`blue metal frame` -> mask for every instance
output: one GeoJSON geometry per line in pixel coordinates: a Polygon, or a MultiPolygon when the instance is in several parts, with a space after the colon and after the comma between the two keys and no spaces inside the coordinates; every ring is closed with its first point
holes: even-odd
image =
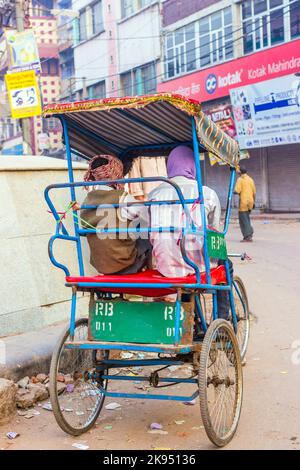
{"type": "MultiPolygon", "coordinates": [[[[186,216],[186,224],[185,228],[181,229],[183,235],[182,239],[184,240],[186,233],[192,233],[198,235],[203,235],[202,231],[197,230],[191,216],[185,199],[178,185],[165,177],[151,177],[147,178],[138,178],[111,180],[110,183],[115,183],[124,184],[130,182],[132,183],[146,181],[152,182],[157,181],[165,182],[171,185],[176,191],[180,203],[186,216]]],[[[107,181],[91,182],[74,182],[72,173],[68,175],[73,179],[70,183],[63,183],[50,185],[45,189],[44,194],[45,199],[49,207],[54,207],[49,194],[51,190],[56,189],[70,188],[72,201],[76,201],[75,188],[83,187],[107,185],[107,181]]],[[[82,254],[80,236],[89,233],[96,233],[98,229],[80,229],[78,223],[78,218],[74,217],[74,225],[75,237],[77,241],[77,248],[80,276],[84,276],[84,271],[82,254]]],[[[187,264],[191,266],[195,270],[197,282],[200,283],[200,272],[198,266],[183,252],[183,258],[187,264]]],[[[49,249],[51,263],[52,261],[55,266],[59,266],[53,255],[53,252],[49,249]]],[[[105,230],[109,233],[117,233],[125,229],[113,229],[105,230]]],[[[52,239],[59,238],[59,226],[57,223],[56,234],[52,239]]],[[[136,233],[138,230],[143,231],[143,229],[130,229],[136,233]]],[[[173,231],[173,227],[168,227],[169,231],[173,231]]],[[[67,146],[68,139],[64,138],[67,146]]],[[[66,230],[63,223],[61,223],[62,227],[66,230]]],[[[147,204],[152,206],[152,201],[147,204]]]]}
{"type": "MultiPolygon", "coordinates": [[[[186,217],[185,227],[168,227],[164,229],[109,229],[104,231],[110,233],[156,231],[182,232],[181,244],[182,256],[186,263],[194,269],[196,276],[196,283],[175,285],[178,293],[176,301],[175,314],[175,329],[174,344],[183,355],[193,351],[193,345],[179,345],[180,336],[179,331],[180,322],[181,290],[195,291],[195,310],[205,333],[207,328],[198,293],[202,290],[213,294],[213,319],[218,319],[217,292],[222,290],[229,291],[230,302],[234,328],[238,328],[228,262],[225,261],[227,284],[223,285],[212,285],[207,240],[207,230],[199,148],[202,148],[198,139],[194,117],[191,118],[192,136],[192,142],[174,142],[136,147],[130,147],[124,150],[114,145],[87,129],[82,129],[76,122],[68,123],[63,115],[59,115],[63,128],[68,166],[69,183],[54,184],[47,187],[44,194],[47,203],[56,221],[56,231],[49,241],[49,256],[52,263],[57,267],[63,270],[66,276],[70,275],[68,268],[56,260],[53,253],[54,242],[58,239],[75,242],[77,250],[78,263],[80,276],[84,276],[84,268],[81,243],[81,237],[91,233],[96,233],[98,229],[81,229],[75,211],[74,222],[74,235],[70,235],[55,208],[49,194],[54,189],[69,188],[71,201],[76,201],[76,188],[82,187],[107,185],[107,182],[74,182],[74,178],[72,166],[72,152],[69,139],[68,126],[77,130],[97,141],[114,149],[121,158],[131,151],[154,150],[160,148],[170,148],[180,144],[193,144],[198,190],[199,210],[201,211],[202,231],[198,230],[191,217],[187,204],[193,204],[195,200],[185,199],[179,187],[173,182],[164,177],[123,179],[111,181],[111,183],[118,183],[148,181],[157,181],[166,182],[174,188],[178,196],[178,201],[160,201],[138,202],[133,204],[150,206],[158,204],[181,204],[186,217]],[[189,259],[184,248],[185,236],[190,233],[203,236],[203,252],[207,283],[202,285],[199,267],[189,259]]],[[[79,344],[73,343],[76,319],[77,288],[136,288],[136,283],[98,283],[78,282],[72,289],[71,313],[70,322],[70,341],[64,346],[68,349],[113,350],[124,350],[162,353],[166,353],[166,348],[159,345],[131,344],[88,342],[79,344]]],[[[182,364],[181,361],[168,360],[165,358],[135,361],[127,360],[103,360],[101,364],[104,369],[117,367],[139,365],[147,366],[152,365],[165,365],[182,364]]],[[[141,394],[110,392],[100,387],[99,391],[105,395],[111,397],[140,398],[183,401],[190,401],[198,396],[198,390],[190,396],[141,394]]],[[[227,207],[224,225],[222,233],[226,235],[228,230],[236,172],[234,168],[231,168],[227,207]]],[[[149,377],[115,376],[106,373],[102,379],[132,381],[132,380],[147,381],[149,377]]],[[[174,287],[173,283],[140,283],[138,288],[156,288],[161,289],[174,287]]],[[[176,378],[163,378],[160,382],[171,383],[177,383],[181,382],[195,384],[199,381],[195,378],[184,379],[176,378]]],[[[154,126],[150,126],[152,130],[165,138],[171,137],[167,134],[154,126]]],[[[137,117],[129,116],[132,120],[144,126],[144,122],[137,117]]],[[[110,205],[103,205],[103,208],[112,207],[123,207],[123,203],[110,205]]],[[[84,206],[83,208],[91,209],[95,206],[84,206]]],[[[127,115],[125,111],[121,110],[121,114],[127,115]]]]}
{"type": "Polygon", "coordinates": [[[199,391],[198,390],[190,396],[167,395],[165,395],[161,394],[157,395],[146,393],[136,394],[138,393],[127,393],[109,392],[101,387],[99,389],[102,394],[108,397],[120,398],[147,399],[158,400],[177,401],[186,402],[194,400],[199,395],[199,391]]]}
{"type": "MultiPolygon", "coordinates": [[[[72,164],[72,160],[70,144],[67,123],[64,117],[62,115],[61,121],[63,128],[63,133],[65,141],[68,166],[69,182],[74,184],[74,177],[72,164]]],[[[81,276],[84,276],[84,268],[82,250],[81,241],[80,237],[78,233],[79,228],[78,219],[73,217],[74,224],[74,228],[76,240],[77,253],[79,266],[79,271],[81,276]]],[[[75,187],[71,185],[70,188],[71,201],[76,201],[76,196],[75,187]]]]}

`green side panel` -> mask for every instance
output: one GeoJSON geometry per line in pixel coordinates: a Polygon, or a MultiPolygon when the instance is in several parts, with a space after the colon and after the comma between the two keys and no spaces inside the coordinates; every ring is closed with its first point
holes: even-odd
{"type": "Polygon", "coordinates": [[[225,236],[222,234],[212,231],[207,231],[207,237],[208,249],[209,257],[211,258],[215,258],[223,260],[225,260],[228,258],[227,251],[225,236]]]}
{"type": "MultiPolygon", "coordinates": [[[[89,327],[89,339],[94,340],[112,342],[127,342],[156,344],[173,344],[175,331],[175,303],[157,302],[104,301],[103,301],[95,301],[90,308],[89,327]]],[[[192,340],[193,322],[192,314],[187,313],[182,305],[180,319],[180,337],[184,337],[184,343],[186,344],[192,340]]]]}

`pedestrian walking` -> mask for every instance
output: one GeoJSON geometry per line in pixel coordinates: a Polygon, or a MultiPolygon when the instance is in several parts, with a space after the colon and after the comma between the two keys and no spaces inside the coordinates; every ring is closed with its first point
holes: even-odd
{"type": "Polygon", "coordinates": [[[256,189],[254,181],[247,173],[246,168],[240,166],[240,176],[237,181],[234,192],[239,195],[239,223],[243,238],[242,242],[253,242],[253,235],[254,231],[250,219],[250,214],[255,205],[256,189]]]}

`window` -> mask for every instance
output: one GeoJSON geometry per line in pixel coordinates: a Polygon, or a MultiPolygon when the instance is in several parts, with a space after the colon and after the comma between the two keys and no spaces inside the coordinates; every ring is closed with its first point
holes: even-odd
{"type": "Polygon", "coordinates": [[[300,1],[298,0],[290,4],[290,22],[291,40],[300,36],[300,1]]]}
{"type": "Polygon", "coordinates": [[[200,67],[204,67],[233,58],[233,42],[232,19],[232,14],[231,7],[229,7],[204,18],[200,19],[199,23],[200,61],[200,67]]]}
{"type": "Polygon", "coordinates": [[[81,41],[85,41],[87,38],[87,15],[86,10],[84,10],[79,13],[79,40],[81,41]]]}
{"type": "Polygon", "coordinates": [[[46,126],[47,131],[55,131],[60,129],[60,123],[58,119],[53,117],[45,119],[46,126]]]}
{"type": "Polygon", "coordinates": [[[195,29],[195,22],[190,24],[175,31],[175,32],[168,35],[166,43],[166,55],[167,75],[170,77],[192,71],[196,69],[196,52],[195,29]]]}
{"type": "Polygon", "coordinates": [[[132,73],[131,71],[121,75],[121,81],[122,91],[122,95],[126,96],[130,96],[133,94],[132,91],[132,73]]]}
{"type": "Polygon", "coordinates": [[[72,58],[61,65],[61,75],[63,80],[68,79],[74,75],[75,74],[74,61],[72,58]]]}
{"type": "Polygon", "coordinates": [[[75,37],[78,36],[77,41],[75,38],[75,43],[78,44],[78,37],[80,42],[86,41],[90,37],[100,33],[104,31],[103,19],[102,4],[102,0],[99,0],[93,3],[92,3],[79,12],[79,21],[75,22],[74,29],[75,37]]]}
{"type": "Polygon", "coordinates": [[[59,68],[58,59],[47,59],[43,62],[41,62],[42,66],[42,71],[43,75],[54,76],[58,76],[59,74],[59,68]]]}
{"type": "Polygon", "coordinates": [[[156,0],[121,0],[121,8],[122,18],[125,18],[131,15],[137,11],[149,5],[155,1],[156,0]]]}
{"type": "Polygon", "coordinates": [[[233,58],[233,42],[232,15],[231,6],[213,14],[202,18],[198,21],[189,24],[171,33],[167,34],[165,41],[165,71],[167,79],[175,76],[190,72],[199,68],[207,67],[213,64],[233,58]]]}
{"type": "Polygon", "coordinates": [[[154,1],[152,0],[140,0],[140,8],[143,8],[148,5],[152,3],[154,1]]]}
{"type": "Polygon", "coordinates": [[[150,94],[156,92],[156,70],[155,63],[154,63],[141,67],[141,88],[142,94],[150,94]]]}
{"type": "Polygon", "coordinates": [[[102,1],[98,1],[91,6],[92,12],[92,32],[93,34],[97,34],[103,31],[104,30],[103,25],[102,6],[102,1]]]}
{"type": "Polygon", "coordinates": [[[88,99],[98,99],[105,98],[106,94],[106,90],[105,81],[102,81],[95,84],[88,87],[87,86],[88,95],[88,99]]]}
{"type": "Polygon", "coordinates": [[[289,12],[284,0],[247,0],[242,3],[242,17],[243,25],[244,47],[244,53],[249,53],[284,42],[288,33],[285,29],[284,17],[290,15],[291,38],[298,36],[296,32],[297,27],[295,23],[295,18],[297,17],[296,10],[300,13],[300,2],[291,1],[290,10],[289,12]],[[295,4],[299,3],[298,8],[295,4]],[[294,8],[294,13],[291,12],[294,8]]]}
{"type": "Polygon", "coordinates": [[[134,13],[134,9],[133,0],[122,0],[121,6],[122,10],[122,18],[125,18],[133,14],[134,13]]]}
{"type": "Polygon", "coordinates": [[[33,0],[32,3],[30,11],[31,16],[36,16],[40,17],[51,16],[51,8],[53,8],[53,2],[49,0],[33,0]]]}
{"type": "Polygon", "coordinates": [[[122,93],[125,96],[139,95],[150,94],[156,91],[156,66],[154,62],[134,69],[121,75],[121,79],[122,93]]]}

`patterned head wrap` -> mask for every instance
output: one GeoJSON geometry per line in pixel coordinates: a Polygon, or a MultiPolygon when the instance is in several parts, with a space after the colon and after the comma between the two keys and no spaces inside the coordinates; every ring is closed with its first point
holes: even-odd
{"type": "MultiPolygon", "coordinates": [[[[123,164],[120,159],[115,156],[111,155],[95,155],[89,162],[89,168],[84,176],[84,181],[103,181],[108,180],[121,179],[124,177],[123,170],[123,164]],[[92,170],[93,163],[98,159],[103,159],[107,160],[107,164],[98,167],[92,170]]],[[[123,189],[124,184],[110,184],[117,189],[123,189]]]]}

